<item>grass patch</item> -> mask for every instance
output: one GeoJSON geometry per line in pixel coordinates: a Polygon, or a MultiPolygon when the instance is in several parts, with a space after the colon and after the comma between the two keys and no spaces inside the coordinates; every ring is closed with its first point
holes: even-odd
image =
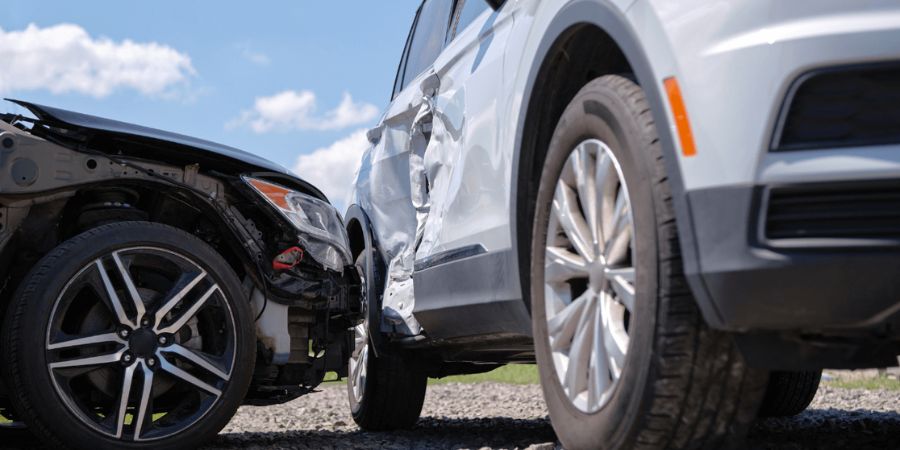
{"type": "Polygon", "coordinates": [[[845,380],[838,379],[822,382],[828,386],[848,389],[882,390],[887,390],[896,391],[900,390],[900,381],[890,378],[871,378],[867,379],[845,380]]]}
{"type": "MultiPolygon", "coordinates": [[[[538,370],[536,365],[522,365],[512,364],[501,367],[489,372],[479,374],[451,376],[439,379],[432,378],[428,380],[429,385],[437,385],[451,383],[463,383],[467,384],[492,382],[497,383],[522,385],[529,384],[539,384],[539,379],[538,370]]],[[[325,381],[319,386],[323,388],[337,386],[342,386],[346,384],[346,379],[338,381],[335,373],[330,372],[325,375],[325,381]]]]}
{"type": "Polygon", "coordinates": [[[529,384],[539,384],[539,379],[538,370],[536,365],[531,365],[511,364],[496,369],[489,372],[479,374],[451,376],[439,379],[429,379],[429,385],[452,383],[484,383],[488,382],[508,384],[516,384],[520,385],[529,384]]]}

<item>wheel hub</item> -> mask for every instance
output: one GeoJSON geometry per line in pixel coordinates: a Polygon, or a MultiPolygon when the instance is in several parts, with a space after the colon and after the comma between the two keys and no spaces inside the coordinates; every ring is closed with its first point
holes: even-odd
{"type": "Polygon", "coordinates": [[[141,328],[135,331],[131,336],[128,343],[129,350],[138,358],[150,358],[155,354],[158,347],[157,341],[158,343],[157,335],[150,330],[141,328]]]}
{"type": "Polygon", "coordinates": [[[595,260],[591,265],[589,269],[589,286],[596,292],[601,292],[606,286],[606,278],[607,266],[604,258],[601,257],[595,260]]]}

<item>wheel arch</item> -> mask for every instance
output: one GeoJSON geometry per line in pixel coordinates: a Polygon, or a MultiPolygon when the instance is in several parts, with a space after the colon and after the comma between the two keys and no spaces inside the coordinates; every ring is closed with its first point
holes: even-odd
{"type": "Polygon", "coordinates": [[[238,244],[242,241],[221,215],[213,207],[193,193],[176,189],[167,184],[151,180],[108,180],[102,182],[73,186],[64,190],[34,197],[30,201],[23,216],[17,219],[7,218],[10,236],[0,247],[0,265],[9,281],[0,294],[0,303],[6,304],[22,279],[42,257],[63,242],[85,231],[107,223],[134,221],[144,221],[168,225],[196,236],[214,248],[240,277],[249,274],[255,278],[255,267],[252,255],[238,244]],[[146,207],[152,204],[165,204],[168,213],[163,216],[154,214],[146,207]],[[177,194],[176,200],[169,194],[177,194]],[[136,199],[140,201],[131,204],[136,199]]]}
{"type": "MultiPolygon", "coordinates": [[[[663,150],[663,159],[672,191],[685,268],[691,287],[698,299],[708,298],[699,276],[689,276],[699,272],[691,215],[678,162],[677,148],[671,131],[669,113],[661,88],[663,78],[669,74],[655,74],[648,56],[635,31],[622,12],[610,4],[588,0],[576,0],[559,10],[547,26],[538,31],[542,36],[526,72],[524,96],[516,119],[517,129],[514,144],[510,221],[513,246],[519,265],[519,276],[524,301],[530,305],[529,293],[530,241],[534,213],[533,196],[537,189],[549,139],[562,112],[581,87],[592,79],[602,75],[619,74],[630,78],[643,88],[648,100],[663,150]],[[573,68],[580,77],[571,77],[573,68]]],[[[716,311],[706,301],[700,301],[704,314],[716,311]]]]}
{"type": "MultiPolygon", "coordinates": [[[[378,249],[372,224],[365,210],[358,203],[349,207],[344,217],[345,224],[350,242],[351,254],[355,261],[358,256],[368,249],[370,253],[365,270],[366,280],[374,280],[376,271],[373,264],[381,264],[384,270],[384,260],[378,249]]],[[[369,324],[380,324],[380,308],[372,306],[378,304],[378,298],[385,286],[373,288],[366,286],[365,295],[369,306],[368,311],[369,324]]],[[[388,352],[387,343],[381,333],[371,332],[369,333],[373,351],[377,355],[388,352]]],[[[386,273],[383,269],[381,273],[386,273]]]]}

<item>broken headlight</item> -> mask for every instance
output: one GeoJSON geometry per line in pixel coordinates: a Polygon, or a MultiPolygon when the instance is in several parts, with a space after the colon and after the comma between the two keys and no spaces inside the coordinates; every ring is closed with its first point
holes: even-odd
{"type": "Polygon", "coordinates": [[[243,176],[243,180],[276,209],[300,232],[298,237],[305,252],[327,268],[340,272],[350,263],[348,238],[342,222],[335,208],[326,202],[313,197],[264,180],[243,176]]]}

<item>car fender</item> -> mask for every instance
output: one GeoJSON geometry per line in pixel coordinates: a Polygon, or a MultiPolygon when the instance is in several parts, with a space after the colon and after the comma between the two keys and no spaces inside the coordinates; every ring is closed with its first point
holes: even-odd
{"type": "MultiPolygon", "coordinates": [[[[533,14],[533,19],[523,41],[525,45],[511,90],[523,94],[509,96],[514,99],[508,103],[509,117],[514,120],[515,132],[506,135],[508,148],[514,149],[510,183],[510,231],[517,259],[523,263],[523,249],[529,248],[530,236],[518,236],[519,229],[517,203],[519,196],[519,171],[522,166],[523,151],[529,108],[532,101],[541,101],[532,97],[544,62],[556,43],[572,28],[586,24],[595,26],[606,32],[619,47],[633,70],[636,81],[645,91],[657,129],[664,156],[663,160],[672,194],[685,272],[688,276],[688,281],[706,318],[719,317],[700,278],[696,244],[690,209],[679,164],[678,148],[672,130],[672,116],[662,91],[662,80],[675,73],[660,73],[659,67],[675,67],[670,63],[651,64],[647,51],[625,13],[613,4],[591,0],[572,0],[560,9],[556,6],[541,8],[545,2],[534,2],[529,6],[521,6],[523,15],[533,14]],[[553,14],[549,19],[545,14],[553,14]]],[[[524,284],[528,280],[523,280],[523,292],[528,292],[524,284]]],[[[660,35],[647,31],[647,35],[660,35]]],[[[520,24],[528,21],[516,20],[520,24]]]]}

